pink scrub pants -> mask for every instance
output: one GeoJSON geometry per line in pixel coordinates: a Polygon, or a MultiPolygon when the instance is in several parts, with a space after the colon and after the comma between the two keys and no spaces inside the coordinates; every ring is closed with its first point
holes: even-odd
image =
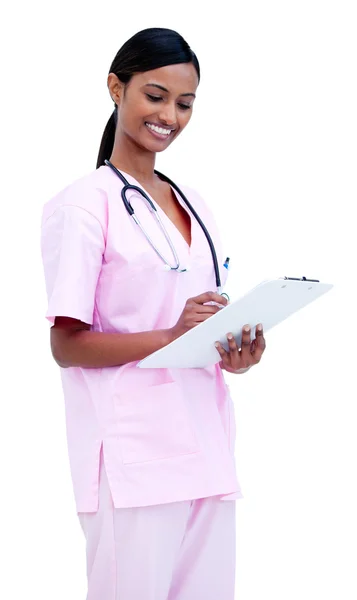
{"type": "Polygon", "coordinates": [[[144,507],[114,509],[113,503],[103,463],[101,458],[99,497],[99,507],[97,513],[78,513],[79,519],[86,539],[88,592],[86,600],[234,600],[235,576],[235,501],[221,501],[216,497],[144,507]]]}

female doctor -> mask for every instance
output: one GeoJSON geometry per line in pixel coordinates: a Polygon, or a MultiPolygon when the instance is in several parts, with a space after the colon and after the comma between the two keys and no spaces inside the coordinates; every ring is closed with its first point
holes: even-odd
{"type": "MultiPolygon", "coordinates": [[[[77,511],[86,540],[88,600],[233,600],[235,583],[235,500],[242,497],[234,462],[235,427],[233,405],[221,370],[240,374],[259,362],[266,346],[261,325],[257,327],[252,344],[249,329],[244,328],[241,349],[228,332],[229,352],[219,345],[216,366],[197,369],[137,369],[136,363],[218,312],[228,302],[217,291],[211,251],[203,229],[176,189],[154,171],[156,153],[165,150],[185,128],[191,117],[200,76],[199,61],[183,38],[171,29],[152,28],[139,32],[125,43],[115,57],[106,82],[115,108],[104,131],[96,170],[75,181],[46,203],[43,212],[41,245],[48,299],[47,317],[51,326],[51,347],[54,358],[60,367],[65,401],[68,450],[77,511]],[[122,198],[123,176],[128,184],[141,188],[156,208],[160,223],[154,217],[145,198],[134,188],[127,189],[126,200],[136,213],[132,219],[122,198]]],[[[192,188],[180,188],[210,234],[216,250],[222,284],[227,272],[214,219],[201,197],[192,188]]],[[[212,122],[219,121],[220,115],[212,113],[212,122]]]]}

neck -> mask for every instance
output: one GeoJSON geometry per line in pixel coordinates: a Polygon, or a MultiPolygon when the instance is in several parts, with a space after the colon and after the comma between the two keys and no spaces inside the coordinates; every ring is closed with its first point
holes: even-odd
{"type": "Polygon", "coordinates": [[[144,184],[148,184],[153,183],[156,177],[154,172],[156,154],[138,146],[131,138],[130,138],[117,130],[113,150],[109,161],[119,170],[122,170],[144,184]]]}

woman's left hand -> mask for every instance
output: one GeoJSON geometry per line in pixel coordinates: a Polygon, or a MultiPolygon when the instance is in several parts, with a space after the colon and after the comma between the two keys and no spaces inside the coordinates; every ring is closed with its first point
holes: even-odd
{"type": "Polygon", "coordinates": [[[256,338],[251,342],[251,332],[249,324],[243,327],[241,349],[239,349],[233,334],[229,333],[227,337],[229,348],[228,353],[224,348],[218,341],[215,345],[222,359],[220,363],[221,368],[231,373],[238,374],[246,372],[254,365],[259,363],[265,350],[266,344],[263,332],[263,327],[260,323],[256,328],[256,338]]]}

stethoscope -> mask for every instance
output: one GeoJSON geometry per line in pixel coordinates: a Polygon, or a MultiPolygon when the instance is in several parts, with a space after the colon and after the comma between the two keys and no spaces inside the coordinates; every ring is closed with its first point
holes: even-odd
{"type": "MultiPolygon", "coordinates": [[[[168,270],[174,270],[178,272],[184,272],[188,269],[181,269],[180,262],[177,253],[170,237],[159,215],[155,206],[143,189],[135,185],[131,185],[123,175],[109,160],[105,160],[105,164],[112,169],[125,185],[121,191],[121,196],[126,209],[129,214],[140,228],[150,245],[163,262],[168,270]],[[146,201],[149,209],[156,219],[168,243],[174,257],[175,265],[170,264],[158,249],[150,237],[144,229],[140,221],[136,216],[133,208],[127,199],[126,194],[128,190],[133,190],[139,193],[146,201]]],[[[217,293],[221,294],[221,280],[220,275],[216,251],[211,237],[204,224],[182,191],[178,187],[178,186],[167,177],[161,173],[155,170],[155,174],[162,180],[166,182],[176,190],[190,210],[201,227],[206,237],[211,251],[215,274],[217,293]]],[[[227,294],[222,294],[228,298],[227,294]]]]}

